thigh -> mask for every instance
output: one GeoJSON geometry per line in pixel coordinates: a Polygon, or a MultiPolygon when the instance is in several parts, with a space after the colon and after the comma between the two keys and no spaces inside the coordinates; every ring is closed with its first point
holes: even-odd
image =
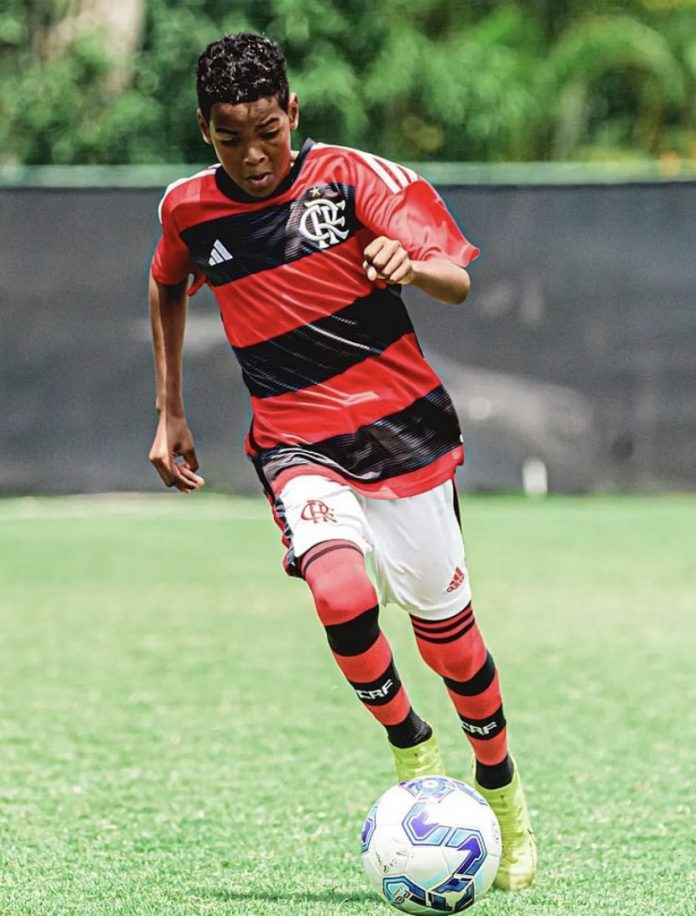
{"type": "Polygon", "coordinates": [[[296,562],[310,548],[320,543],[331,540],[347,540],[357,545],[365,555],[371,548],[371,537],[368,524],[362,507],[353,491],[347,486],[319,475],[307,475],[294,478],[285,485],[274,503],[274,516],[283,533],[283,541],[287,549],[284,565],[290,575],[298,575],[296,562]]]}
{"type": "Polygon", "coordinates": [[[449,481],[423,494],[394,500],[376,500],[362,499],[373,542],[373,564],[380,593],[384,601],[392,600],[413,614],[431,619],[445,619],[462,610],[472,600],[462,538],[456,508],[456,495],[453,482],[449,481]]]}

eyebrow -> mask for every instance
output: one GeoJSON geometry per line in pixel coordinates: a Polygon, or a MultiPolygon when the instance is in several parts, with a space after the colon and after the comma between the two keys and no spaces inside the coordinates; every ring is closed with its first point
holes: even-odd
{"type": "MultiPolygon", "coordinates": [[[[257,125],[257,129],[264,129],[271,125],[271,123],[279,120],[278,115],[270,115],[257,125]]],[[[221,127],[216,126],[215,129],[216,133],[220,133],[235,134],[239,133],[239,129],[220,126],[221,127]]]]}

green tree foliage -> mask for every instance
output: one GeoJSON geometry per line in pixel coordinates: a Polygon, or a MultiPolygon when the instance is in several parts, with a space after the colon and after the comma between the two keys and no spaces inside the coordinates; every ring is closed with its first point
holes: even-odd
{"type": "Polygon", "coordinates": [[[127,63],[130,76],[125,87],[109,77],[125,63],[110,58],[103,35],[82,33],[59,54],[45,52],[45,35],[69,10],[70,0],[5,0],[0,17],[0,162],[42,163],[197,162],[207,159],[195,122],[194,67],[202,47],[223,33],[245,29],[264,32],[284,45],[293,87],[301,97],[301,133],[345,145],[362,146],[400,160],[530,160],[669,155],[696,157],[696,0],[536,0],[501,2],[491,0],[267,0],[146,0],[141,46],[127,63]]]}

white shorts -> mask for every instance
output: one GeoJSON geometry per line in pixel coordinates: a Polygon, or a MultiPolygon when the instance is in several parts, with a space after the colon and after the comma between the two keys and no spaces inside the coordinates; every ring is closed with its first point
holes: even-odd
{"type": "Polygon", "coordinates": [[[291,479],[282,490],[276,502],[276,512],[285,525],[285,533],[289,548],[286,564],[291,572],[296,561],[312,546],[330,540],[347,540],[357,545],[364,554],[371,554],[377,588],[382,604],[393,602],[415,615],[434,620],[445,619],[462,610],[472,600],[462,538],[455,506],[456,492],[452,480],[422,494],[389,500],[368,498],[348,486],[319,475],[307,475],[291,479]]]}

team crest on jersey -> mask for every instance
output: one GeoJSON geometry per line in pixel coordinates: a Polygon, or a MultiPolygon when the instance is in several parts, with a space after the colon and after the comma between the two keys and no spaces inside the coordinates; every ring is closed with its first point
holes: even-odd
{"type": "Polygon", "coordinates": [[[322,196],[320,188],[316,187],[310,190],[308,199],[303,200],[304,210],[299,221],[299,230],[303,237],[316,244],[319,249],[323,250],[344,240],[349,236],[349,230],[346,226],[346,217],[345,213],[346,203],[345,199],[335,200],[322,196]]]}
{"type": "Polygon", "coordinates": [[[316,252],[326,252],[346,241],[361,227],[355,213],[354,191],[352,187],[336,182],[323,184],[317,184],[305,190],[300,197],[292,202],[285,229],[284,255],[286,262],[316,252]]]}

